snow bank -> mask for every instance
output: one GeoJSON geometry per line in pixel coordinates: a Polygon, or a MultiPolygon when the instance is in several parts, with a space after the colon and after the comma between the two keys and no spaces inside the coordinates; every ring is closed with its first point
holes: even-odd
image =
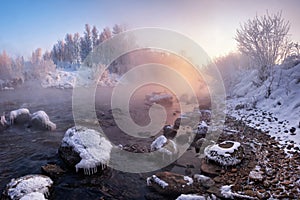
{"type": "Polygon", "coordinates": [[[53,182],[49,177],[41,175],[27,175],[16,179],[12,179],[8,185],[7,183],[7,195],[12,199],[18,199],[22,198],[23,200],[30,199],[29,197],[33,196],[34,198],[38,199],[42,199],[42,196],[46,195],[47,197],[49,194],[49,188],[52,186],[53,182]],[[38,193],[40,194],[35,194],[38,193]]]}
{"type": "Polygon", "coordinates": [[[293,141],[300,146],[300,129],[299,125],[300,107],[300,64],[293,66],[288,66],[282,65],[273,67],[273,75],[268,78],[263,85],[259,86],[255,85],[255,80],[257,80],[257,73],[255,70],[243,73],[239,78],[233,89],[232,98],[227,101],[228,109],[228,114],[238,119],[242,119],[251,127],[267,132],[276,138],[280,138],[281,142],[289,141],[293,141]],[[270,97],[266,98],[267,88],[272,80],[271,91],[270,97]],[[237,105],[246,105],[241,107],[241,109],[235,109],[237,105]],[[291,130],[294,126],[295,130],[292,134],[291,130]],[[266,112],[268,116],[265,115],[266,112]]]}
{"type": "Polygon", "coordinates": [[[240,152],[235,155],[235,152],[238,152],[240,149],[241,145],[239,142],[231,141],[224,141],[223,143],[217,144],[207,146],[204,150],[204,153],[207,158],[216,162],[222,165],[223,166],[228,166],[235,165],[241,162],[240,152]],[[227,144],[232,144],[232,146],[228,148],[225,148],[221,146],[227,144]]]}
{"type": "Polygon", "coordinates": [[[92,174],[97,172],[97,167],[100,166],[103,168],[109,163],[112,146],[110,142],[98,132],[94,130],[79,126],[73,127],[67,130],[64,137],[62,141],[62,146],[70,146],[78,153],[81,158],[81,161],[75,165],[76,171],[80,169],[84,169],[84,174],[92,174]]]}
{"type": "Polygon", "coordinates": [[[116,85],[117,84],[120,77],[119,75],[115,74],[111,74],[105,73],[99,81],[93,79],[93,74],[94,74],[93,70],[92,70],[88,68],[87,69],[75,71],[67,71],[57,70],[54,72],[49,72],[48,74],[42,82],[41,84],[43,88],[48,88],[53,87],[51,88],[68,89],[72,88],[75,86],[86,87],[97,82],[98,85],[103,86],[108,86],[112,87],[116,85]]]}

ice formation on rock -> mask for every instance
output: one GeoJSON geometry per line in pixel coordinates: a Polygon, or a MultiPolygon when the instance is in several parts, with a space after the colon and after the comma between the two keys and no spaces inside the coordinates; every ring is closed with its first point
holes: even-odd
{"type": "Polygon", "coordinates": [[[81,161],[75,165],[76,171],[83,169],[85,174],[93,174],[97,172],[97,167],[100,166],[103,168],[109,163],[110,158],[110,154],[112,147],[111,143],[103,136],[98,132],[92,129],[89,129],[85,127],[80,126],[76,126],[71,128],[67,130],[63,139],[61,146],[66,147],[72,147],[74,151],[78,153],[81,158],[81,161]]]}
{"type": "Polygon", "coordinates": [[[49,194],[49,188],[52,186],[53,182],[49,177],[42,175],[27,175],[16,179],[12,179],[7,185],[6,193],[9,198],[14,200],[15,199],[19,199],[23,197],[23,200],[29,199],[30,196],[32,196],[36,198],[36,200],[38,196],[40,200],[41,198],[42,200],[41,196],[42,195],[48,196],[49,194]],[[35,193],[40,193],[41,195],[39,195],[35,193]]]}
{"type": "Polygon", "coordinates": [[[204,151],[205,156],[210,160],[212,160],[218,163],[223,166],[228,166],[235,165],[241,162],[243,154],[243,150],[240,143],[239,142],[231,141],[225,141],[219,144],[210,145],[205,148],[204,151]],[[224,147],[227,145],[228,145],[228,147],[224,147]]]}
{"type": "Polygon", "coordinates": [[[21,108],[21,109],[11,111],[10,114],[10,124],[14,124],[14,122],[18,119],[26,121],[30,119],[30,114],[29,110],[25,108],[21,108]]]}
{"type": "Polygon", "coordinates": [[[50,121],[50,120],[47,114],[43,111],[38,111],[34,113],[31,116],[31,124],[35,125],[36,126],[40,126],[41,128],[45,128],[49,130],[55,130],[57,125],[50,121]]]}
{"type": "Polygon", "coordinates": [[[20,200],[46,200],[45,196],[41,193],[37,192],[34,192],[27,194],[23,196],[20,200]]]}
{"type": "Polygon", "coordinates": [[[160,136],[153,141],[151,145],[151,151],[154,151],[159,149],[163,147],[167,142],[167,138],[163,135],[160,136]]]}
{"type": "Polygon", "coordinates": [[[173,140],[168,139],[163,135],[161,135],[152,142],[151,147],[151,151],[158,151],[162,153],[164,160],[165,155],[171,156],[169,157],[172,158],[172,156],[178,153],[178,150],[176,144],[173,140]]]}

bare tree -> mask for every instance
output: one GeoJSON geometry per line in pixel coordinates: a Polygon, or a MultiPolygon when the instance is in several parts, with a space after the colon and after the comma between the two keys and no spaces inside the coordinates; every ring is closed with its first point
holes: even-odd
{"type": "Polygon", "coordinates": [[[288,50],[289,42],[288,38],[288,34],[290,27],[289,22],[284,20],[281,12],[271,15],[267,12],[265,15],[260,17],[256,16],[254,19],[250,19],[238,29],[235,39],[237,42],[239,51],[245,54],[250,57],[259,69],[260,79],[262,82],[266,80],[270,74],[270,69],[274,64],[279,63],[284,59],[288,50]]]}

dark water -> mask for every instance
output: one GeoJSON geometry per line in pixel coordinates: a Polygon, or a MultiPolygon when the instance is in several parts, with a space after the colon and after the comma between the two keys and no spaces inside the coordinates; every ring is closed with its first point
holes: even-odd
{"type": "MultiPolygon", "coordinates": [[[[47,89],[27,87],[24,86],[13,91],[0,91],[0,113],[6,112],[23,107],[28,108],[31,113],[41,110],[45,111],[53,122],[57,124],[57,130],[51,132],[47,131],[34,131],[23,126],[14,126],[0,133],[0,190],[2,192],[6,185],[11,179],[30,174],[41,174],[41,166],[50,163],[56,163],[66,170],[66,167],[59,157],[57,151],[66,130],[74,125],[72,113],[72,90],[47,89]]],[[[106,199],[144,199],[144,196],[149,190],[146,185],[146,177],[152,174],[136,174],[126,173],[114,170],[107,170],[104,175],[98,174],[86,177],[81,173],[77,173],[72,170],[67,170],[67,172],[59,178],[55,180],[50,199],[101,199],[102,196],[106,199]]],[[[138,144],[149,145],[153,139],[139,139],[135,141],[121,133],[115,126],[107,126],[103,129],[114,143],[127,144],[140,143],[138,144]]],[[[97,90],[96,100],[97,104],[96,109],[100,112],[107,112],[109,108],[109,97],[111,93],[111,88],[103,88],[98,92],[97,90]]],[[[183,173],[184,168],[169,166],[169,171],[179,172],[183,173]]],[[[189,157],[182,158],[184,163],[184,159],[189,160],[189,157]]]]}

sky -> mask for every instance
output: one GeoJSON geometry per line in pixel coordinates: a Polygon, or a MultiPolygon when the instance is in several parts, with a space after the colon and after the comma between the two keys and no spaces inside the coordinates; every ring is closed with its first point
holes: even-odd
{"type": "Polygon", "coordinates": [[[212,58],[224,55],[232,51],[236,51],[236,44],[234,37],[236,33],[236,29],[247,20],[256,16],[265,14],[267,10],[271,14],[282,10],[282,16],[291,23],[291,27],[290,32],[292,41],[300,42],[300,0],[242,0],[134,0],[27,0],[0,0],[0,53],[4,50],[11,56],[23,55],[25,58],[29,56],[33,50],[40,47],[44,50],[51,50],[53,45],[59,40],[64,39],[67,33],[74,33],[78,32],[82,35],[86,23],[94,25],[100,30],[107,26],[111,27],[115,24],[125,24],[130,28],[153,27],[167,28],[181,33],[189,37],[199,44],[208,54],[212,58]]]}

